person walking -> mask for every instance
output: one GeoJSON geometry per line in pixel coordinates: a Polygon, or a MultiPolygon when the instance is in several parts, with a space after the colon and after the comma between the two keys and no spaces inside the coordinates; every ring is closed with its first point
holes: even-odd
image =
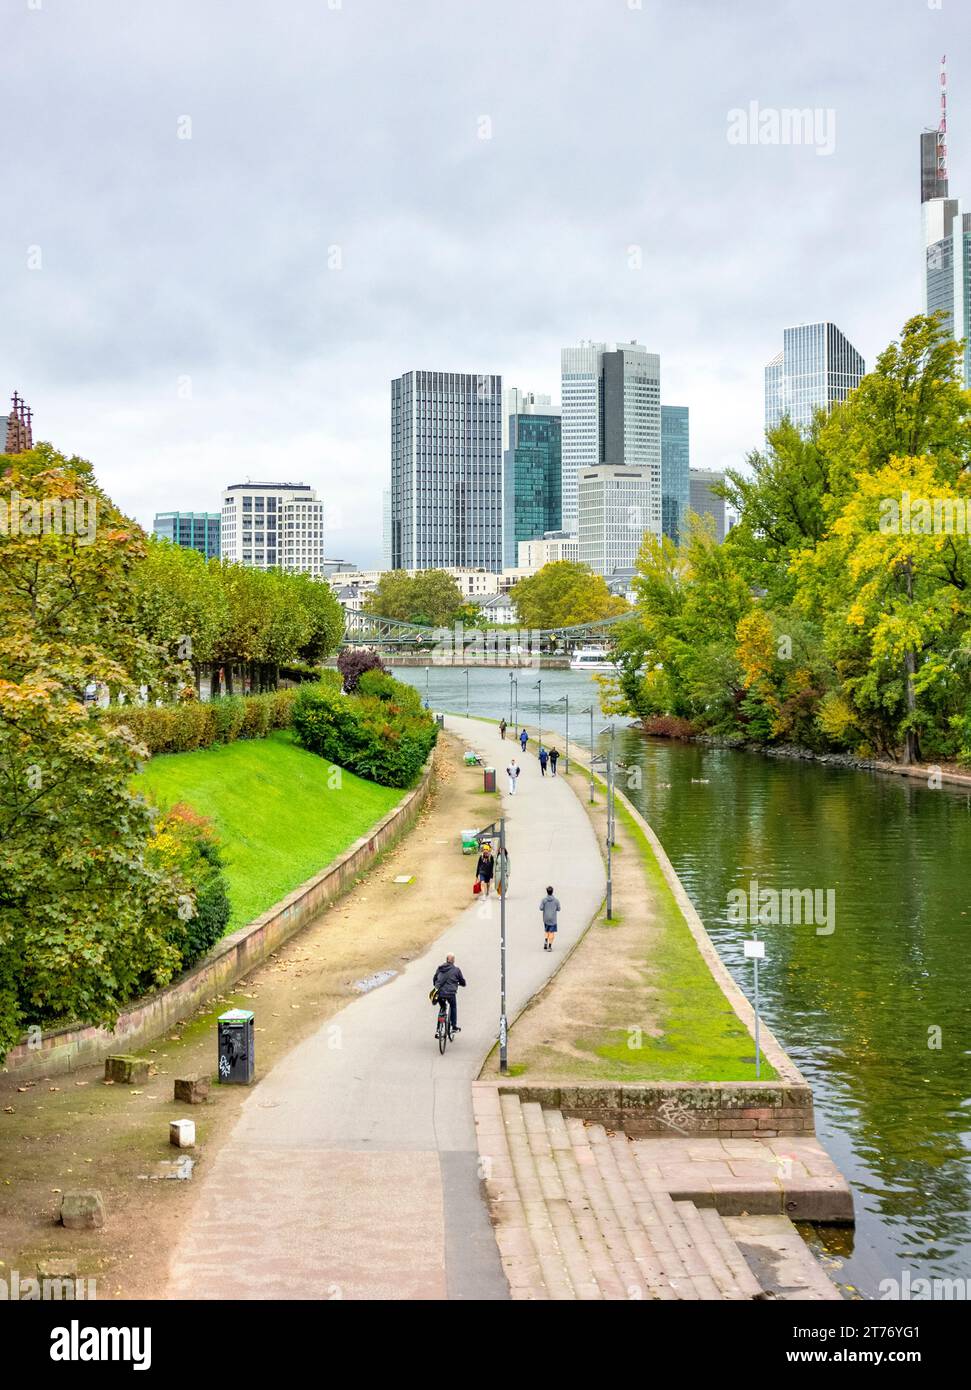
{"type": "Polygon", "coordinates": [[[561,907],[559,900],[554,895],[553,885],[548,885],[545,896],[539,904],[542,915],[545,936],[544,950],[552,951],[553,947],[553,941],[558,929],[558,913],[561,907]]]}
{"type": "Polygon", "coordinates": [[[457,1008],[456,995],[458,987],[465,987],[467,983],[461,970],[455,963],[454,954],[448,954],[445,962],[436,969],[433,979],[433,987],[437,994],[437,1001],[449,1008],[453,1032],[461,1031],[457,1024],[457,1008]]]}
{"type": "Polygon", "coordinates": [[[499,725],[500,736],[504,741],[507,727],[507,724],[504,718],[501,718],[499,725]]]}
{"type": "Polygon", "coordinates": [[[519,738],[520,743],[523,755],[525,753],[528,740],[528,734],[525,728],[522,728],[519,738]]]}
{"type": "Polygon", "coordinates": [[[538,755],[542,776],[545,777],[546,773],[548,758],[547,750],[541,744],[540,746],[538,755]]]}
{"type": "Polygon", "coordinates": [[[495,869],[495,862],[489,842],[484,842],[478,861],[476,872],[477,880],[482,884],[486,896],[489,896],[495,869]]]}
{"type": "Polygon", "coordinates": [[[518,778],[521,770],[513,759],[506,770],[509,781],[509,785],[508,789],[511,796],[516,794],[518,778]]]}
{"type": "Polygon", "coordinates": [[[557,774],[557,764],[559,756],[558,750],[553,746],[549,751],[549,762],[552,776],[555,777],[557,774]]]}

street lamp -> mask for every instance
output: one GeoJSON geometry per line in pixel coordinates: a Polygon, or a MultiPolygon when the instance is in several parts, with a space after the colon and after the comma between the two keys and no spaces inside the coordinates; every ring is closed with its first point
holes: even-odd
{"type": "Polygon", "coordinates": [[[569,696],[565,695],[557,700],[554,704],[565,703],[566,719],[566,735],[565,758],[565,772],[569,776],[569,696]]]}
{"type": "Polygon", "coordinates": [[[510,724],[513,724],[513,685],[515,676],[513,671],[510,671],[509,676],[510,685],[509,690],[509,720],[510,724]]]}
{"type": "Polygon", "coordinates": [[[581,714],[590,714],[590,773],[589,802],[593,805],[595,798],[595,790],[593,766],[595,756],[594,739],[594,730],[593,726],[595,707],[592,703],[588,708],[580,711],[581,714]]]}
{"type": "Polygon", "coordinates": [[[426,690],[425,709],[429,708],[430,695],[429,694],[429,678],[430,668],[426,665],[425,669],[426,679],[426,690]]]}
{"type": "Polygon", "coordinates": [[[538,700],[538,719],[539,723],[538,744],[538,749],[542,747],[542,698],[541,691],[542,681],[540,677],[535,686],[539,693],[538,700]]]}
{"type": "Polygon", "coordinates": [[[468,719],[470,714],[469,685],[470,670],[467,666],[465,671],[466,679],[466,716],[468,719]]]}
{"type": "MultiPolygon", "coordinates": [[[[506,871],[505,817],[501,817],[498,826],[499,852],[498,862],[502,876],[502,890],[499,895],[500,903],[500,1018],[499,1023],[500,1075],[508,1075],[508,1054],[507,1045],[508,1037],[506,987],[506,961],[507,947],[506,924],[506,900],[509,880],[506,871]]],[[[485,839],[496,838],[496,826],[494,822],[477,833],[477,840],[480,844],[485,839]]]]}
{"type": "Polygon", "coordinates": [[[602,734],[610,732],[610,749],[605,757],[607,777],[607,881],[606,914],[607,921],[612,919],[612,851],[615,842],[614,837],[614,742],[615,726],[612,724],[600,731],[602,734]]]}

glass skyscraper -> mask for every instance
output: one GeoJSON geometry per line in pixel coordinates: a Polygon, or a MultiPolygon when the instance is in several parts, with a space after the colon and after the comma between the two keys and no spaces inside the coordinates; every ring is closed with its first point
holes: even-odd
{"type": "Polygon", "coordinates": [[[827,411],[836,403],[844,400],[859,383],[865,372],[864,359],[839,329],[829,321],[795,326],[785,329],[782,353],[773,358],[765,367],[765,431],[776,427],[786,414],[800,430],[808,429],[816,409],[827,411]]]}
{"type": "Polygon", "coordinates": [[[221,513],[173,512],[155,514],[152,533],[157,537],[168,540],[181,547],[195,549],[208,558],[219,558],[221,550],[220,538],[221,524],[221,513]]]}
{"type": "Polygon", "coordinates": [[[971,387],[971,215],[962,212],[960,200],[948,197],[948,177],[936,164],[938,132],[930,131],[921,134],[921,179],[923,263],[922,271],[923,309],[924,314],[942,313],[944,325],[950,336],[965,343],[961,364],[963,386],[971,387]]]}
{"type": "Polygon", "coordinates": [[[546,531],[560,531],[562,518],[561,453],[561,421],[559,415],[551,412],[510,414],[508,421],[509,446],[504,459],[504,566],[516,567],[519,541],[540,539],[546,531]]]}
{"type": "Polygon", "coordinates": [[[394,569],[481,568],[498,572],[503,568],[502,381],[499,375],[411,370],[391,382],[391,561],[394,569]]]}
{"type": "Polygon", "coordinates": [[[677,544],[680,538],[680,527],[690,502],[689,413],[688,407],[661,405],[661,510],[662,532],[677,544]]]}

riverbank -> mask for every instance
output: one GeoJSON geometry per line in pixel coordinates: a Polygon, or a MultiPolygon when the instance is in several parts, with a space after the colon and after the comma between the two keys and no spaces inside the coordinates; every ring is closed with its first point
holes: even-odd
{"type": "Polygon", "coordinates": [[[822,765],[860,771],[874,771],[907,777],[932,785],[943,782],[971,788],[971,771],[953,763],[937,764],[906,764],[837,752],[820,752],[798,745],[771,745],[725,736],[698,734],[669,734],[649,728],[646,721],[636,721],[629,725],[650,738],[657,738],[707,747],[760,754],[772,758],[818,763],[822,765]]]}

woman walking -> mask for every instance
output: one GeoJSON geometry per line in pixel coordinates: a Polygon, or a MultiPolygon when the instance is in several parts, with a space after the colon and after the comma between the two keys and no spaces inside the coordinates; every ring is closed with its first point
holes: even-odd
{"type": "Polygon", "coordinates": [[[542,776],[545,777],[546,775],[548,756],[547,750],[541,744],[538,755],[542,776]]]}
{"type": "Polygon", "coordinates": [[[503,895],[508,894],[509,874],[509,857],[508,850],[501,849],[495,859],[495,880],[498,894],[503,895]]]}
{"type": "Polygon", "coordinates": [[[485,895],[489,896],[495,869],[495,862],[489,842],[485,842],[482,846],[476,869],[477,880],[482,884],[485,895]]]}
{"type": "Polygon", "coordinates": [[[507,727],[507,724],[504,718],[501,718],[499,725],[500,736],[504,741],[507,727]]]}

